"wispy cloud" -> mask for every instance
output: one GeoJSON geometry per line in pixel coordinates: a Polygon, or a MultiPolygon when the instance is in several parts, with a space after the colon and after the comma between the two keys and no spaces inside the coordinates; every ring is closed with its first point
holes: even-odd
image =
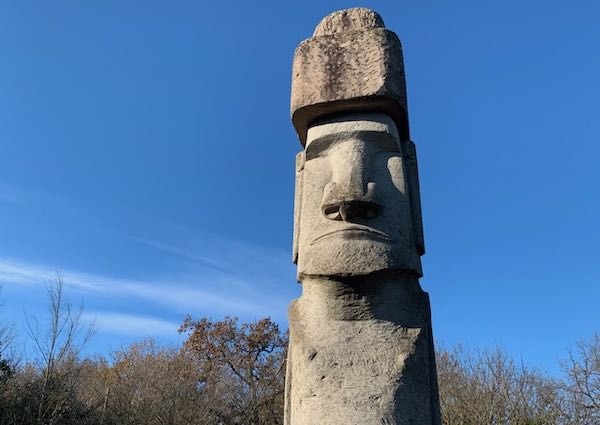
{"type": "Polygon", "coordinates": [[[115,300],[122,299],[133,304],[142,302],[149,303],[179,314],[226,315],[235,315],[245,317],[260,317],[268,315],[282,319],[291,293],[288,280],[284,274],[277,278],[264,271],[246,271],[247,275],[240,274],[239,270],[225,271],[208,267],[193,273],[175,273],[170,276],[163,275],[160,279],[139,279],[117,278],[68,270],[6,258],[0,258],[0,281],[6,284],[33,285],[45,284],[56,279],[58,270],[66,287],[91,297],[115,300]]]}
{"type": "Polygon", "coordinates": [[[288,273],[292,270],[291,257],[291,244],[289,252],[271,248],[251,242],[227,239],[207,231],[200,232],[196,229],[192,228],[167,220],[145,214],[131,213],[135,216],[140,216],[153,223],[152,228],[155,233],[159,228],[162,234],[161,238],[130,233],[120,233],[121,236],[199,265],[209,266],[217,269],[233,271],[237,270],[241,273],[251,273],[256,271],[282,273],[288,273]]]}
{"type": "Polygon", "coordinates": [[[227,315],[236,316],[246,320],[270,316],[279,321],[285,321],[288,302],[299,293],[289,252],[246,242],[228,240],[213,234],[185,227],[158,217],[125,209],[116,215],[121,221],[108,224],[94,218],[91,212],[79,209],[75,204],[57,198],[0,185],[0,200],[46,206],[60,211],[60,215],[82,219],[88,227],[104,232],[99,235],[121,245],[123,255],[148,259],[148,266],[143,269],[132,270],[116,276],[101,272],[91,272],[59,264],[0,254],[0,283],[6,285],[31,286],[33,290],[43,290],[46,284],[56,279],[58,271],[69,293],[83,296],[86,304],[103,311],[105,323],[116,323],[127,313],[159,314],[164,318],[180,317],[184,314],[217,318],[227,315]],[[108,316],[109,313],[122,316],[108,316]]]}
{"type": "Polygon", "coordinates": [[[188,260],[196,262],[204,263],[211,266],[218,267],[222,267],[219,261],[206,255],[202,255],[197,252],[180,247],[157,241],[141,237],[129,236],[128,237],[138,242],[148,245],[166,252],[172,254],[176,255],[188,260]]]}
{"type": "MultiPolygon", "coordinates": [[[[58,275],[58,270],[41,265],[21,262],[8,259],[0,259],[0,282],[5,283],[28,284],[45,284],[55,280],[58,275]]],[[[91,278],[91,276],[78,273],[68,272],[60,274],[65,279],[68,275],[68,280],[67,284],[81,289],[92,290],[97,289],[97,285],[93,282],[98,279],[91,278]]]]}
{"type": "Polygon", "coordinates": [[[176,334],[179,324],[171,322],[155,317],[127,314],[118,313],[106,311],[91,311],[83,314],[83,319],[90,322],[94,322],[96,328],[101,331],[117,334],[140,337],[141,336],[171,336],[176,334]]]}

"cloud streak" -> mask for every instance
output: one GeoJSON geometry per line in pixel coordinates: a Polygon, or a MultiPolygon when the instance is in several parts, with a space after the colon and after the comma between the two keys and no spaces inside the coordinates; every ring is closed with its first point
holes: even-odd
{"type": "Polygon", "coordinates": [[[178,323],[168,321],[155,317],[118,313],[106,311],[92,311],[83,314],[83,319],[94,323],[96,328],[101,331],[116,334],[131,336],[170,336],[175,335],[179,327],[178,323]]]}
{"type": "MultiPolygon", "coordinates": [[[[208,261],[201,260],[202,266],[190,271],[167,274],[157,279],[141,279],[117,278],[71,270],[7,258],[0,258],[0,283],[38,286],[55,280],[59,272],[66,287],[94,299],[124,300],[134,305],[141,302],[165,309],[169,312],[181,314],[185,313],[220,316],[229,315],[251,318],[269,315],[280,320],[285,319],[285,311],[293,290],[293,283],[289,282],[289,270],[268,265],[274,258],[265,252],[266,258],[258,255],[254,249],[240,246],[230,248],[229,258],[208,261]],[[241,253],[247,249],[253,252],[246,256],[241,253]],[[231,257],[241,259],[231,263],[231,257]]],[[[168,249],[171,253],[189,258],[184,249],[168,249]]]]}
{"type": "MultiPolygon", "coordinates": [[[[295,274],[288,252],[250,243],[229,240],[207,232],[200,232],[163,219],[134,211],[124,210],[119,216],[122,222],[107,226],[70,203],[45,195],[0,185],[0,202],[18,203],[22,205],[43,205],[59,211],[61,216],[84,218],[84,224],[96,232],[87,236],[104,238],[113,246],[119,245],[122,255],[132,257],[144,267],[132,268],[120,275],[92,272],[59,264],[0,254],[0,283],[8,289],[14,287],[17,298],[12,305],[19,304],[26,308],[33,307],[30,295],[41,295],[47,283],[55,281],[59,272],[69,295],[83,296],[86,305],[94,307],[100,331],[123,334],[120,327],[124,323],[132,324],[129,328],[141,330],[150,326],[164,333],[177,330],[169,320],[189,313],[195,317],[207,316],[216,319],[227,315],[236,316],[245,321],[271,316],[276,321],[285,322],[288,302],[299,293],[299,286],[295,284],[295,274]]],[[[112,251],[103,258],[104,263],[116,255],[112,251]]],[[[116,263],[122,265],[121,258],[115,258],[116,263]]]]}

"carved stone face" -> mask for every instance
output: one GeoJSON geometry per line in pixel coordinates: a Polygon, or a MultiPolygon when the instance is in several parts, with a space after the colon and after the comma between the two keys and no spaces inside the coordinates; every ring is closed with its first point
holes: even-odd
{"type": "Polygon", "coordinates": [[[299,154],[297,161],[297,174],[295,228],[295,253],[300,280],[303,275],[344,276],[362,275],[385,270],[408,270],[421,274],[420,257],[415,245],[415,236],[405,161],[397,129],[392,119],[386,115],[377,113],[347,115],[318,123],[309,128],[305,150],[299,154]]]}

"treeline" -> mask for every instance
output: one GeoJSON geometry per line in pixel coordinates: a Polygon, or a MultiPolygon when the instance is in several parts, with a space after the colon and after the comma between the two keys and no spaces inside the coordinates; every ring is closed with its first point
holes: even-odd
{"type": "MultiPolygon", "coordinates": [[[[186,319],[179,330],[187,337],[181,347],[163,347],[150,338],[118,350],[108,357],[81,355],[81,350],[91,335],[91,331],[81,319],[81,311],[64,300],[62,284],[58,282],[49,287],[49,319],[41,323],[32,318],[27,319],[26,333],[37,350],[29,361],[21,362],[9,353],[14,334],[8,325],[0,326],[0,425],[274,425],[282,423],[287,336],[268,318],[252,323],[241,323],[231,318],[220,321],[186,319]]],[[[476,351],[457,347],[450,349],[438,347],[437,360],[443,423],[447,425],[491,425],[600,424],[600,337],[596,335],[587,341],[578,343],[561,364],[562,376],[552,377],[516,361],[499,348],[492,351],[476,351]]]]}

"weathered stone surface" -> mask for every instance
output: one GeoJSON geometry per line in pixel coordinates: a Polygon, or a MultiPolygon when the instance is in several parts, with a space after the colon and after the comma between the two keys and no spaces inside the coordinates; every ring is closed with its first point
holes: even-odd
{"type": "Polygon", "coordinates": [[[385,27],[383,20],[379,14],[372,10],[367,8],[352,8],[334,12],[322,19],[314,31],[313,37],[336,34],[353,31],[362,31],[385,27]]]}
{"type": "Polygon", "coordinates": [[[309,128],[306,146],[298,161],[298,185],[301,191],[296,201],[297,217],[298,275],[332,275],[343,276],[364,275],[383,270],[406,270],[421,276],[420,257],[416,242],[407,174],[408,166],[402,154],[401,143],[395,123],[389,116],[379,113],[365,113],[344,115],[317,123],[309,128]]]}
{"type": "Polygon", "coordinates": [[[421,290],[416,277],[398,273],[351,280],[306,278],[303,282],[303,296],[291,304],[289,311],[290,335],[286,397],[286,424],[302,425],[331,424],[375,425],[384,424],[404,425],[439,424],[437,384],[427,294],[421,290]]]}
{"type": "Polygon", "coordinates": [[[408,137],[403,67],[399,41],[394,34],[384,28],[380,16],[367,9],[350,9],[327,16],[317,28],[314,37],[301,44],[295,54],[292,96],[292,117],[304,148],[297,156],[293,260],[298,264],[298,279],[303,285],[303,295],[289,306],[290,341],[286,380],[285,425],[440,425],[439,404],[428,295],[420,287],[418,278],[422,275],[420,257],[424,251],[416,153],[414,144],[408,137]]]}
{"type": "Polygon", "coordinates": [[[406,93],[402,51],[400,41],[396,35],[383,27],[383,21],[375,12],[362,8],[357,8],[335,13],[325,18],[317,28],[314,36],[301,43],[295,50],[292,73],[292,85],[291,106],[292,120],[303,144],[305,142],[308,126],[317,119],[332,115],[354,111],[369,111],[385,113],[393,118],[403,139],[408,136],[406,93]]]}

